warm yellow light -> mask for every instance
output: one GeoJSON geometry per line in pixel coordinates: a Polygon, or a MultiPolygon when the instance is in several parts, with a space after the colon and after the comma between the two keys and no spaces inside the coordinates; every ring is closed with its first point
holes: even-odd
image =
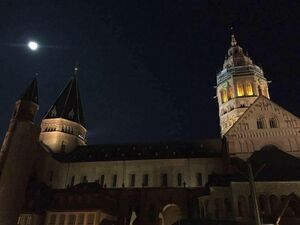
{"type": "Polygon", "coordinates": [[[244,96],[244,92],[243,85],[241,83],[237,83],[237,95],[240,96],[244,96]]]}
{"type": "Polygon", "coordinates": [[[253,95],[253,90],[252,86],[250,82],[246,82],[245,87],[246,95],[251,96],[253,95]]]}
{"type": "Polygon", "coordinates": [[[235,98],[234,97],[233,89],[230,85],[228,89],[228,93],[229,99],[235,98]]]}
{"type": "Polygon", "coordinates": [[[224,103],[228,101],[227,91],[224,89],[221,91],[222,102],[224,103]]]}

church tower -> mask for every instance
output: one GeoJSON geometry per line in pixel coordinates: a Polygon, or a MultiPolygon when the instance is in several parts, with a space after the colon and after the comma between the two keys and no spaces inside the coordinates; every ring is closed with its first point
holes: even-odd
{"type": "Polygon", "coordinates": [[[40,141],[49,148],[52,152],[57,153],[68,153],[75,149],[79,145],[86,145],[86,131],[85,124],[83,114],[82,106],[77,82],[77,78],[78,68],[75,67],[74,74],[55,102],[51,107],[44,117],[42,121],[41,126],[40,141]]]}
{"type": "Polygon", "coordinates": [[[238,44],[233,34],[231,37],[231,45],[225,58],[222,71],[217,74],[217,91],[216,95],[218,100],[221,132],[222,137],[255,100],[259,95],[263,95],[269,99],[268,82],[264,75],[262,68],[254,64],[250,57],[243,50],[238,44]]]}
{"type": "Polygon", "coordinates": [[[16,224],[24,199],[25,190],[29,181],[29,177],[32,175],[36,158],[38,154],[38,145],[39,127],[34,123],[34,119],[39,107],[38,102],[37,81],[35,78],[30,85],[17,101],[16,101],[11,120],[0,150],[0,224],[16,224]]]}

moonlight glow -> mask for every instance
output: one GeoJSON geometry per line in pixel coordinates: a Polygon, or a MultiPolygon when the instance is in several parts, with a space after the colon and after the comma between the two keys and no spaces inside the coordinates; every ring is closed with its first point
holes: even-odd
{"type": "Polygon", "coordinates": [[[33,51],[37,50],[39,47],[38,43],[34,42],[35,41],[31,41],[28,43],[28,47],[33,51]]]}

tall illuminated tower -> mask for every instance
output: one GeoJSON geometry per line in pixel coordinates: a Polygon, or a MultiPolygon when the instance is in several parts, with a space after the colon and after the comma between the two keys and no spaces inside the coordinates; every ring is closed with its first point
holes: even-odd
{"type": "Polygon", "coordinates": [[[74,74],[55,102],[51,107],[43,119],[41,125],[40,141],[49,148],[52,152],[57,153],[66,153],[70,152],[75,149],[79,145],[86,145],[86,131],[85,124],[83,114],[82,106],[77,82],[77,78],[78,68],[75,67],[74,74]]]}
{"type": "Polygon", "coordinates": [[[231,45],[225,58],[222,71],[217,74],[217,96],[219,108],[219,113],[221,132],[221,137],[225,134],[239,118],[257,98],[259,95],[263,95],[269,99],[268,82],[264,75],[263,71],[259,66],[255,65],[247,53],[244,53],[243,49],[238,45],[234,35],[231,35],[231,45]]]}

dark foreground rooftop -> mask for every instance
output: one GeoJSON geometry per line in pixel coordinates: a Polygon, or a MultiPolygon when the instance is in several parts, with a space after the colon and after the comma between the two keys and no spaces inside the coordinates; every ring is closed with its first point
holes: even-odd
{"type": "Polygon", "coordinates": [[[206,140],[190,142],[171,142],[151,144],[113,144],[95,145],[79,146],[72,152],[68,154],[53,154],[54,158],[62,162],[80,162],[103,161],[112,161],[133,160],[156,159],[165,159],[188,158],[211,157],[217,157],[221,156],[222,152],[222,143],[220,139],[208,139],[206,140]]]}

